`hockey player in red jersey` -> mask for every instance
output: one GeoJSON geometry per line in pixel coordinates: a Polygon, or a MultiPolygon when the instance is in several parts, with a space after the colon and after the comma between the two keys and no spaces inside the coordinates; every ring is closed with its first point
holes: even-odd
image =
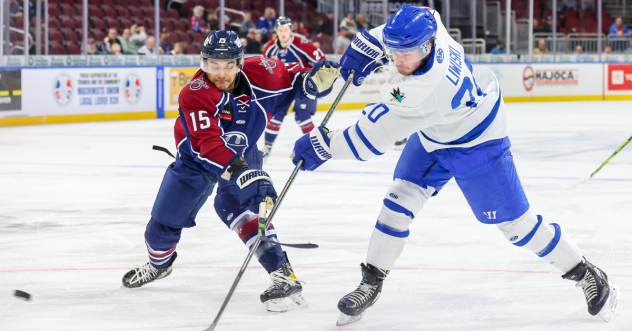
{"type": "MultiPolygon", "coordinates": [[[[256,144],[271,116],[280,110],[286,109],[295,98],[312,98],[328,94],[331,90],[319,91],[319,70],[328,71],[337,65],[326,63],[309,71],[296,64],[286,65],[280,61],[261,57],[244,58],[242,45],[236,33],[231,31],[212,31],[206,39],[201,54],[201,68],[179,94],[179,116],[175,123],[174,130],[177,149],[176,161],[169,166],[164,177],[151,213],[151,218],[146,227],[145,240],[149,255],[149,262],[126,273],[122,280],[124,287],[135,288],[168,276],[172,271],[176,255],[176,246],[180,239],[182,229],[195,226],[196,215],[211,194],[216,183],[218,187],[214,203],[217,214],[229,229],[234,230],[249,249],[256,240],[258,225],[258,204],[264,201],[276,202],[277,194],[267,173],[262,170],[262,154],[257,148],[256,144]]],[[[279,245],[263,242],[254,254],[270,276],[272,285],[259,297],[269,311],[284,311],[307,305],[302,297],[302,286],[295,276],[286,254],[279,245]]],[[[265,234],[269,238],[276,238],[276,229],[271,223],[265,234]]]]}
{"type": "MultiPolygon", "coordinates": [[[[270,58],[277,58],[286,63],[297,63],[303,68],[310,68],[316,64],[319,60],[325,60],[324,53],[303,36],[292,33],[292,19],[282,16],[277,19],[275,26],[275,33],[277,38],[269,41],[266,45],[264,51],[264,56],[270,58]]],[[[311,116],[315,113],[317,105],[316,99],[297,99],[294,104],[295,120],[304,133],[310,132],[314,127],[311,116]]],[[[278,134],[284,118],[287,114],[289,107],[277,113],[269,122],[266,128],[264,155],[264,160],[268,157],[274,142],[278,134]]]]}

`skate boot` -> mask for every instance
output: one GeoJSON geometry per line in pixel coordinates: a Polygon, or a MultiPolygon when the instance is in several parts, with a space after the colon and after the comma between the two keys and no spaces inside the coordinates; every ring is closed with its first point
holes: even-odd
{"type": "Polygon", "coordinates": [[[174,251],[170,264],[164,268],[160,269],[155,268],[149,261],[145,265],[137,267],[128,272],[123,276],[122,281],[123,286],[129,288],[133,288],[140,287],[146,284],[154,281],[160,279],[164,278],[170,275],[173,268],[173,263],[178,255],[174,251]]]}
{"type": "Polygon", "coordinates": [[[617,285],[610,283],[606,274],[600,269],[583,258],[581,263],[564,275],[561,278],[577,281],[576,286],[583,289],[588,307],[588,312],[592,315],[598,315],[607,322],[611,320],[616,310],[620,293],[620,289],[617,285]]]}
{"type": "Polygon", "coordinates": [[[382,284],[388,273],[388,271],[380,269],[370,264],[366,265],[362,262],[361,266],[363,279],[357,289],[343,297],[338,304],[338,309],[342,312],[337,322],[337,326],[341,326],[355,322],[362,318],[362,314],[365,310],[373,305],[378,299],[382,289],[382,284]]]}
{"type": "Polygon", "coordinates": [[[270,144],[266,143],[264,147],[262,153],[263,151],[263,163],[266,163],[268,159],[270,156],[271,152],[272,144],[270,144]]]}
{"type": "Polygon", "coordinates": [[[395,150],[403,150],[407,142],[407,138],[405,138],[399,141],[396,141],[394,147],[395,150]]]}
{"type": "Polygon", "coordinates": [[[270,287],[260,295],[261,302],[265,304],[268,311],[275,312],[283,312],[308,306],[302,295],[302,288],[301,281],[297,280],[295,276],[292,268],[289,263],[284,263],[276,270],[270,273],[271,283],[270,287]]]}

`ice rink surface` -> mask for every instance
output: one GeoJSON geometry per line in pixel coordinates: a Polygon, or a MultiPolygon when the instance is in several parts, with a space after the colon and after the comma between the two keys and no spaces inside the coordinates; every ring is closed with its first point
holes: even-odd
{"type": "MultiPolygon", "coordinates": [[[[286,249],[298,278],[306,282],[303,293],[310,307],[282,314],[267,313],[258,296],[270,285],[268,276],[255,260],[251,263],[216,330],[632,330],[632,145],[625,148],[592,180],[568,192],[566,185],[592,172],[632,134],[632,102],[507,103],[513,156],[533,210],[550,222],[558,223],[573,237],[589,260],[601,268],[623,289],[619,309],[610,324],[588,314],[582,291],[560,277],[560,273],[525,249],[512,246],[495,227],[477,222],[454,181],[449,182],[415,219],[404,253],[384,284],[382,295],[360,322],[337,329],[337,300],[360,284],[359,264],[365,260],[367,246],[400,152],[392,151],[368,162],[330,161],[314,173],[300,173],[274,221],[281,242],[317,242],[319,250],[286,249]]],[[[240,239],[217,218],[210,200],[197,217],[198,226],[184,231],[172,276],[135,290],[121,289],[121,278],[126,271],[147,261],[143,232],[161,180],[171,158],[150,148],[155,144],[174,150],[173,119],[155,120],[0,128],[0,330],[203,330],[212,322],[247,253],[240,239]],[[17,289],[31,293],[32,301],[17,300],[12,293],[17,289]]],[[[288,115],[269,162],[265,166],[280,192],[293,167],[288,157],[300,130],[288,115]]],[[[337,111],[328,126],[335,130],[355,123],[360,111],[337,111]]],[[[325,112],[318,112],[315,122],[319,123],[325,112]]]]}

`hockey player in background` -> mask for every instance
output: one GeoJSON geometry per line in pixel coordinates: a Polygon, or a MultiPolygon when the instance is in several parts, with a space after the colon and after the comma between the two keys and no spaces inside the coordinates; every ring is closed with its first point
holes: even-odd
{"type": "MultiPolygon", "coordinates": [[[[314,98],[320,94],[308,87],[313,85],[309,71],[296,64],[285,64],[280,61],[258,57],[244,58],[243,47],[236,33],[231,31],[212,31],[204,42],[201,54],[201,68],[179,94],[179,116],[173,126],[178,157],[167,169],[151,213],[144,236],[149,255],[149,262],[126,273],[122,280],[124,287],[133,288],[170,276],[176,256],[176,246],[180,239],[182,229],[195,226],[196,215],[217,184],[217,192],[214,203],[217,214],[229,229],[234,231],[249,249],[256,240],[258,228],[258,203],[268,200],[275,203],[277,195],[268,174],[262,170],[262,155],[256,145],[270,117],[278,111],[285,109],[296,98],[314,98]]],[[[272,285],[259,297],[269,311],[284,311],[307,305],[302,297],[302,286],[295,276],[286,254],[278,244],[261,243],[254,255],[269,274],[272,285]]],[[[265,234],[269,238],[276,238],[276,229],[270,224],[265,234]]]]}
{"type": "MultiPolygon", "coordinates": [[[[275,26],[276,39],[272,39],[265,45],[264,52],[264,56],[270,58],[277,58],[284,63],[299,63],[302,68],[311,68],[314,64],[320,60],[325,60],[324,53],[303,36],[292,33],[292,19],[282,16],[277,19],[275,26]]],[[[312,116],[316,112],[317,103],[316,99],[303,99],[297,98],[293,108],[295,120],[303,133],[309,133],[314,127],[312,116]]],[[[289,103],[288,107],[276,113],[266,127],[265,134],[264,161],[269,156],[274,142],[277,137],[283,121],[289,109],[289,103]]]]}
{"type": "Polygon", "coordinates": [[[495,224],[512,245],[526,248],[560,271],[563,279],[570,280],[583,289],[589,313],[610,321],[617,305],[620,288],[609,281],[605,272],[586,260],[573,240],[558,224],[551,223],[531,209],[518,177],[512,157],[503,101],[497,77],[486,67],[473,68],[464,53],[463,47],[452,39],[441,22],[439,13],[431,9],[405,5],[395,12],[384,26],[358,32],[340,60],[340,72],[346,80],[350,70],[354,69],[353,83],[358,86],[371,71],[374,62],[385,54],[394,65],[389,68],[392,74],[381,90],[381,101],[367,105],[357,123],[343,130],[330,131],[320,126],[299,139],[295,144],[293,162],[305,159],[304,170],[313,170],[329,159],[353,159],[364,161],[381,154],[396,140],[410,136],[394,172],[394,182],[385,195],[382,208],[370,241],[366,263],[361,264],[362,280],[356,290],[344,296],[337,304],[341,314],[338,324],[343,325],[359,320],[363,312],[377,301],[383,283],[403,249],[411,222],[430,198],[436,195],[453,176],[477,219],[484,224],[495,224]]]}

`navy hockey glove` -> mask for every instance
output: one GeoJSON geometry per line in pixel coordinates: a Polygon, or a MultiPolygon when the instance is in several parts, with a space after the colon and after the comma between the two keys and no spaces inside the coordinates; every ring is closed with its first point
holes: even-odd
{"type": "Polygon", "coordinates": [[[306,95],[311,99],[327,96],[332,90],[333,85],[336,79],[340,77],[339,66],[337,63],[325,60],[321,60],[308,72],[305,75],[303,82],[303,89],[306,95]]]}
{"type": "Polygon", "coordinates": [[[309,133],[306,134],[297,140],[294,147],[292,162],[297,165],[299,160],[303,158],[304,162],[300,169],[302,170],[313,171],[325,162],[332,157],[329,146],[330,140],[327,135],[328,130],[320,125],[317,130],[313,130],[309,133]]]}
{"type": "Polygon", "coordinates": [[[257,209],[260,202],[267,202],[266,197],[271,198],[273,203],[276,203],[277,195],[270,177],[265,171],[258,169],[249,169],[244,157],[240,155],[235,158],[227,168],[227,170],[221,175],[222,179],[234,181],[239,188],[239,200],[241,206],[253,206],[257,209]]]}
{"type": "Polygon", "coordinates": [[[354,69],[353,84],[356,86],[360,86],[364,80],[372,71],[376,64],[376,61],[383,57],[384,53],[380,42],[374,37],[369,34],[367,28],[355,34],[350,46],[346,50],[339,62],[340,66],[340,72],[343,79],[347,80],[350,71],[354,69]]]}

